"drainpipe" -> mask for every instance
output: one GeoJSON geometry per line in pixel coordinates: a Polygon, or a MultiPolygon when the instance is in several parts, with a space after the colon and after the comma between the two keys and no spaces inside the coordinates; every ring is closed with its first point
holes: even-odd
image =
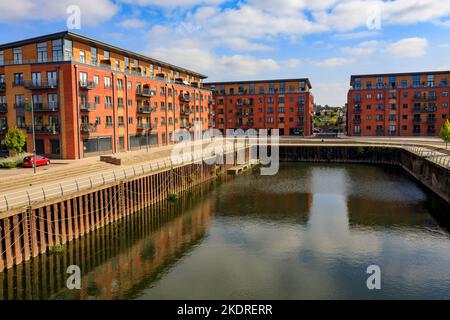
{"type": "MultiPolygon", "coordinates": [[[[128,118],[128,84],[127,86],[128,81],[128,77],[129,76],[125,75],[124,80],[124,84],[123,84],[125,92],[124,107],[125,111],[126,125],[126,129],[125,129],[127,140],[127,149],[125,150],[129,150],[129,146],[128,139],[129,135],[128,118]]],[[[124,145],[125,143],[125,135],[124,137],[124,145]]],[[[120,153],[120,150],[119,151],[120,153]]]]}
{"type": "MultiPolygon", "coordinates": [[[[112,150],[113,154],[116,153],[116,148],[117,150],[116,143],[116,106],[115,87],[115,77],[114,79],[115,73],[113,72],[111,73],[112,85],[112,97],[113,117],[113,139],[112,150]]],[[[124,137],[124,141],[125,143],[125,139],[124,137]]]]}
{"type": "Polygon", "coordinates": [[[61,85],[59,80],[61,79],[60,73],[61,75],[61,70],[60,66],[57,66],[57,76],[58,90],[58,94],[59,114],[59,125],[60,131],[59,136],[61,137],[57,140],[59,140],[60,159],[62,159],[62,144],[63,130],[62,125],[63,123],[61,115],[62,114],[61,109],[62,104],[60,100],[61,100],[61,85]]]}
{"type": "Polygon", "coordinates": [[[79,92],[78,73],[78,65],[74,65],[75,71],[75,85],[76,91],[75,89],[76,95],[76,116],[77,134],[78,154],[78,158],[81,159],[82,157],[81,142],[80,121],[79,102],[79,92]]]}

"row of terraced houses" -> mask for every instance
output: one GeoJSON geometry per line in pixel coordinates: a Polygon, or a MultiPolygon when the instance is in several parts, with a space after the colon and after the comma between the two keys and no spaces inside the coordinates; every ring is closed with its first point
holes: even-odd
{"type": "MultiPolygon", "coordinates": [[[[72,32],[67,31],[0,45],[0,141],[9,127],[18,127],[27,134],[26,148],[29,152],[33,150],[31,110],[34,114],[36,152],[55,158],[74,159],[175,143],[177,138],[175,132],[180,129],[204,131],[212,127],[225,132],[229,129],[278,129],[281,136],[311,136],[313,132],[314,99],[311,82],[306,78],[205,83],[206,76],[196,72],[123,49],[72,32]]],[[[448,116],[450,72],[414,73],[352,76],[347,105],[347,130],[349,136],[435,136],[448,116]]]]}

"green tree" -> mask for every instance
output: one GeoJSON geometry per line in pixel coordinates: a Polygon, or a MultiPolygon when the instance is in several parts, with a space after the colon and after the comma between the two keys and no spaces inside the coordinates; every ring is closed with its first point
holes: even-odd
{"type": "Polygon", "coordinates": [[[26,137],[22,130],[21,130],[16,127],[11,127],[13,128],[9,128],[2,142],[2,144],[6,146],[7,149],[16,153],[20,153],[22,152],[25,145],[26,139],[26,137]]]}
{"type": "Polygon", "coordinates": [[[448,118],[442,127],[439,135],[442,140],[446,143],[446,148],[448,148],[448,144],[450,141],[450,123],[448,118]]]}

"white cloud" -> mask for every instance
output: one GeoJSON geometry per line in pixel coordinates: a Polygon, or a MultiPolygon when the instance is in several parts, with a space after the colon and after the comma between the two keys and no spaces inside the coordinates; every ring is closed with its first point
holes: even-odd
{"type": "Polygon", "coordinates": [[[273,49],[272,47],[262,44],[249,41],[243,38],[237,37],[227,37],[223,38],[217,39],[212,39],[212,45],[217,46],[222,46],[235,51],[272,51],[273,49]]]}
{"type": "Polygon", "coordinates": [[[379,47],[380,43],[380,42],[376,40],[371,40],[373,41],[368,41],[362,42],[356,47],[347,47],[341,48],[341,51],[345,54],[356,56],[369,55],[375,52],[375,50],[379,47]]]}
{"type": "Polygon", "coordinates": [[[292,58],[283,62],[283,67],[289,69],[294,69],[300,66],[302,62],[301,61],[301,60],[296,58],[292,58]]]}
{"type": "Polygon", "coordinates": [[[126,19],[120,22],[118,25],[124,28],[145,28],[147,24],[147,22],[143,20],[135,18],[129,18],[131,19],[126,19]]]}
{"type": "Polygon", "coordinates": [[[118,6],[110,0],[96,0],[94,5],[91,0],[61,0],[57,1],[49,0],[15,0],[14,3],[4,1],[0,1],[1,22],[15,22],[23,20],[34,20],[53,21],[55,20],[64,21],[70,16],[65,12],[70,5],[76,5],[80,7],[81,11],[81,28],[84,25],[94,25],[107,20],[114,16],[118,10],[118,6]]]}
{"type": "Polygon", "coordinates": [[[319,67],[331,68],[338,67],[346,65],[355,63],[356,61],[357,60],[352,58],[350,59],[339,57],[332,57],[334,58],[330,58],[320,61],[314,61],[313,64],[319,67]]]}
{"type": "Polygon", "coordinates": [[[226,1],[227,0],[119,0],[124,3],[128,3],[141,6],[157,6],[165,8],[186,7],[191,7],[201,5],[217,5],[226,1]]]}
{"type": "Polygon", "coordinates": [[[424,56],[426,54],[428,43],[427,39],[423,38],[407,38],[388,45],[385,51],[389,54],[393,55],[394,57],[405,58],[412,58],[424,56]]]}

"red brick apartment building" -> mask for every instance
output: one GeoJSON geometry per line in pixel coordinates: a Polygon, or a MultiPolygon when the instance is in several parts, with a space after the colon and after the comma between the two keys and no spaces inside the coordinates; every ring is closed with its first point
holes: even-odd
{"type": "Polygon", "coordinates": [[[203,131],[211,126],[212,105],[211,92],[202,86],[204,75],[66,31],[12,43],[0,45],[0,141],[8,127],[17,126],[27,133],[26,150],[32,151],[31,120],[31,104],[34,110],[37,152],[54,158],[77,159],[94,155],[137,149],[152,145],[168,144],[174,141],[174,129],[187,128],[192,132],[194,122],[201,122],[203,131]]]}
{"type": "Polygon", "coordinates": [[[295,135],[308,136],[312,134],[313,124],[313,114],[314,98],[310,91],[312,87],[309,79],[287,79],[283,80],[270,80],[227,82],[220,82],[204,83],[205,87],[210,88],[213,93],[215,116],[214,123],[216,128],[223,132],[228,129],[278,129],[281,136],[295,135]]]}
{"type": "Polygon", "coordinates": [[[348,93],[347,111],[348,131],[348,136],[437,136],[442,126],[450,114],[449,109],[450,99],[449,95],[450,87],[450,71],[436,72],[404,73],[362,75],[351,75],[351,88],[348,93]]]}

